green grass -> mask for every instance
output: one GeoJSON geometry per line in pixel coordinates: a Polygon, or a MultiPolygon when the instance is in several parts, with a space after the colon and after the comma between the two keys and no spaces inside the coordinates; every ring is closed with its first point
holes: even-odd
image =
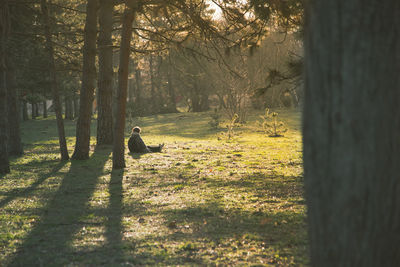
{"type": "MultiPolygon", "coordinates": [[[[183,265],[304,266],[308,264],[305,218],[305,206],[303,197],[300,120],[299,112],[281,110],[279,116],[290,130],[281,138],[267,138],[257,127],[255,121],[262,112],[252,112],[248,123],[234,130],[237,135],[233,141],[218,140],[220,130],[211,130],[208,124],[210,113],[186,113],[152,116],[127,121],[127,138],[130,126],[141,125],[143,138],[147,144],[166,143],[163,153],[136,155],[125,154],[127,166],[124,170],[111,171],[111,147],[94,149],[95,138],[93,134],[90,160],[60,162],[56,129],[54,118],[26,122],[22,125],[25,155],[11,160],[12,173],[0,177],[0,266],[84,266],[183,265]]],[[[66,131],[70,153],[74,144],[75,123],[66,121],[66,131]]]]}

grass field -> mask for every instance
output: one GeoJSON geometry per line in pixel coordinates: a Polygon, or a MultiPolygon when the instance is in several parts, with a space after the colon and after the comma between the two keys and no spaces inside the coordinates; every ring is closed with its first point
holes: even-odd
{"type": "MultiPolygon", "coordinates": [[[[163,153],[125,155],[127,166],[124,170],[111,171],[111,147],[95,148],[94,124],[92,130],[91,156],[89,160],[60,162],[56,129],[54,118],[24,122],[22,126],[25,155],[11,160],[12,173],[0,177],[0,266],[106,266],[181,265],[306,266],[308,262],[302,175],[302,150],[299,112],[281,110],[278,115],[286,124],[289,130],[284,137],[271,138],[260,132],[255,122],[259,114],[255,112],[249,117],[249,122],[235,129],[236,137],[228,142],[220,133],[225,129],[212,130],[208,124],[210,113],[185,113],[161,115],[136,119],[128,122],[127,129],[138,124],[142,129],[142,136],[147,144],[166,143],[163,153]]],[[[65,122],[70,153],[74,145],[75,122],[65,122]]]]}

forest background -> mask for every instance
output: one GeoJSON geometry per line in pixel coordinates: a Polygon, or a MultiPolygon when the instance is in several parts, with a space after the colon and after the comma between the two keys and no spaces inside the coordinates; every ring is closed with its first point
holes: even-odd
{"type": "MultiPolygon", "coordinates": [[[[125,114],[131,117],[174,112],[181,106],[182,110],[197,112],[208,110],[212,106],[228,113],[230,118],[237,114],[240,121],[245,122],[246,110],[251,104],[258,108],[298,105],[301,100],[301,42],[296,34],[301,31],[302,11],[301,2],[271,4],[255,1],[246,2],[162,1],[115,3],[109,1],[91,2],[73,1],[20,3],[5,4],[8,15],[4,17],[5,42],[3,67],[8,71],[12,86],[19,89],[18,93],[10,88],[8,109],[10,116],[18,116],[10,109],[22,109],[22,119],[28,119],[28,104],[32,118],[36,118],[40,110],[46,118],[49,107],[56,112],[61,156],[64,160],[69,158],[66,146],[61,113],[65,110],[65,118],[70,120],[78,117],[75,148],[72,158],[79,159],[88,158],[90,119],[93,112],[97,113],[97,145],[114,144],[114,164],[116,168],[124,166],[122,134],[124,127],[125,114]],[[279,88],[270,88],[282,81],[287,82],[279,88]]],[[[8,117],[9,129],[14,129],[9,141],[11,154],[21,153],[18,139],[17,118],[8,117]]]]}

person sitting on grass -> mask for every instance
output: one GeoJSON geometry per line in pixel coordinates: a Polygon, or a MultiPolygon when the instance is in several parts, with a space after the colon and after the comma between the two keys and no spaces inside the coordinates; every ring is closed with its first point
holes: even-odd
{"type": "Polygon", "coordinates": [[[162,149],[164,145],[165,144],[161,144],[157,146],[146,146],[140,135],[141,130],[140,127],[136,126],[132,128],[132,132],[128,142],[128,146],[130,153],[146,153],[157,152],[161,152],[162,149]]]}

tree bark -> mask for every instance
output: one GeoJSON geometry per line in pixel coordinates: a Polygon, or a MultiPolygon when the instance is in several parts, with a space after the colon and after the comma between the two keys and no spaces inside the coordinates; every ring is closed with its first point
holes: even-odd
{"type": "MultiPolygon", "coordinates": [[[[133,104],[134,102],[135,90],[136,90],[134,81],[132,80],[134,79],[128,79],[127,99],[127,100],[129,104],[133,104]]],[[[128,76],[129,76],[135,73],[135,64],[131,59],[129,62],[129,72],[128,76]]],[[[132,40],[131,41],[132,43],[132,40]]]]}
{"type": "Polygon", "coordinates": [[[90,129],[92,110],[92,106],[94,94],[96,75],[95,59],[96,55],[97,15],[98,0],[88,0],[86,10],[86,18],[84,36],[83,59],[83,64],[82,85],[80,95],[79,115],[76,128],[76,143],[74,152],[72,158],[80,160],[87,159],[89,158],[90,139],[90,129]]]}
{"type": "Polygon", "coordinates": [[[201,100],[201,96],[199,86],[197,82],[195,81],[193,86],[194,87],[190,90],[191,94],[190,98],[191,96],[192,111],[195,112],[200,112],[202,111],[201,100]]]}
{"type": "Polygon", "coordinates": [[[136,82],[135,91],[135,103],[136,109],[138,112],[137,116],[138,115],[142,115],[143,111],[143,106],[142,93],[142,89],[141,72],[139,68],[138,70],[138,66],[136,62],[135,67],[135,84],[136,82]]]}
{"type": "Polygon", "coordinates": [[[74,91],[73,100],[73,106],[74,114],[74,118],[78,118],[79,116],[79,102],[78,97],[74,91]]]}
{"type": "Polygon", "coordinates": [[[153,55],[150,55],[149,60],[149,67],[151,87],[151,103],[150,101],[151,107],[151,111],[150,109],[151,114],[155,114],[159,113],[159,108],[158,97],[156,91],[156,84],[154,70],[154,60],[153,55]]]}
{"type": "Polygon", "coordinates": [[[39,117],[40,115],[39,109],[39,105],[36,101],[35,104],[35,117],[39,117]]]}
{"type": "Polygon", "coordinates": [[[7,140],[8,125],[7,124],[7,101],[6,68],[6,63],[5,59],[6,55],[6,44],[8,36],[9,28],[9,12],[8,1],[2,1],[0,4],[0,174],[5,174],[10,172],[10,167],[8,155],[7,140]]]}
{"type": "Polygon", "coordinates": [[[42,103],[43,109],[43,118],[47,118],[48,116],[47,105],[47,101],[45,100],[44,99],[42,103]]]}
{"type": "Polygon", "coordinates": [[[162,57],[159,54],[156,58],[156,63],[154,75],[155,89],[156,89],[154,97],[155,105],[155,109],[157,113],[161,113],[164,108],[163,94],[162,85],[162,80],[163,78],[161,68],[163,61],[162,57]]]}
{"type": "Polygon", "coordinates": [[[200,101],[201,105],[200,104],[201,108],[201,111],[208,111],[210,109],[209,98],[208,94],[204,93],[201,93],[201,97],[200,101]]]}
{"type": "Polygon", "coordinates": [[[22,113],[23,121],[25,121],[29,120],[28,111],[28,104],[26,100],[22,100],[22,113]]]}
{"type": "Polygon", "coordinates": [[[64,99],[65,105],[65,119],[69,120],[73,120],[74,119],[73,112],[73,105],[72,100],[70,96],[65,96],[65,101],[64,99]]]}
{"type": "MultiPolygon", "coordinates": [[[[168,68],[167,76],[168,82],[168,97],[169,95],[168,108],[169,112],[174,113],[179,112],[177,111],[176,102],[176,97],[175,90],[173,86],[173,82],[171,68],[168,68]]],[[[171,59],[169,54],[169,63],[171,66],[171,59]]]]}
{"type": "Polygon", "coordinates": [[[305,47],[305,98],[303,119],[304,163],[305,184],[312,266],[399,266],[400,260],[400,137],[400,1],[396,0],[373,1],[369,0],[364,1],[354,0],[340,1],[321,0],[310,2],[307,17],[305,47]]]}
{"type": "Polygon", "coordinates": [[[36,107],[35,102],[32,102],[31,105],[31,117],[32,119],[36,119],[37,115],[37,113],[35,109],[36,107]]]}
{"type": "Polygon", "coordinates": [[[8,120],[8,151],[9,155],[14,156],[19,156],[23,154],[23,150],[21,141],[20,130],[20,119],[19,114],[20,114],[18,106],[17,89],[15,77],[15,69],[10,59],[6,58],[6,65],[7,69],[6,74],[7,96],[8,120]]]}
{"type": "Polygon", "coordinates": [[[48,54],[49,60],[49,67],[48,67],[50,78],[51,85],[52,89],[53,101],[56,117],[58,133],[59,142],[60,148],[61,160],[68,160],[69,158],[68,152],[65,135],[64,124],[62,115],[60,98],[56,74],[54,55],[54,51],[51,34],[50,23],[47,4],[47,0],[41,0],[41,7],[43,18],[44,29],[46,41],[46,49],[48,54]]]}
{"type": "Polygon", "coordinates": [[[130,47],[130,43],[132,36],[132,24],[135,18],[135,11],[128,7],[126,7],[124,12],[122,30],[121,35],[120,58],[119,68],[118,75],[118,86],[116,98],[117,98],[116,114],[114,128],[113,157],[113,169],[120,169],[125,167],[124,151],[125,147],[124,137],[125,129],[126,104],[127,92],[127,86],[128,80],[130,47]]]}
{"type": "Polygon", "coordinates": [[[98,108],[97,131],[97,145],[111,145],[113,141],[113,128],[112,105],[112,90],[113,68],[112,32],[113,24],[113,2],[108,0],[100,0],[99,21],[100,28],[99,35],[99,69],[98,92],[98,108]]]}

